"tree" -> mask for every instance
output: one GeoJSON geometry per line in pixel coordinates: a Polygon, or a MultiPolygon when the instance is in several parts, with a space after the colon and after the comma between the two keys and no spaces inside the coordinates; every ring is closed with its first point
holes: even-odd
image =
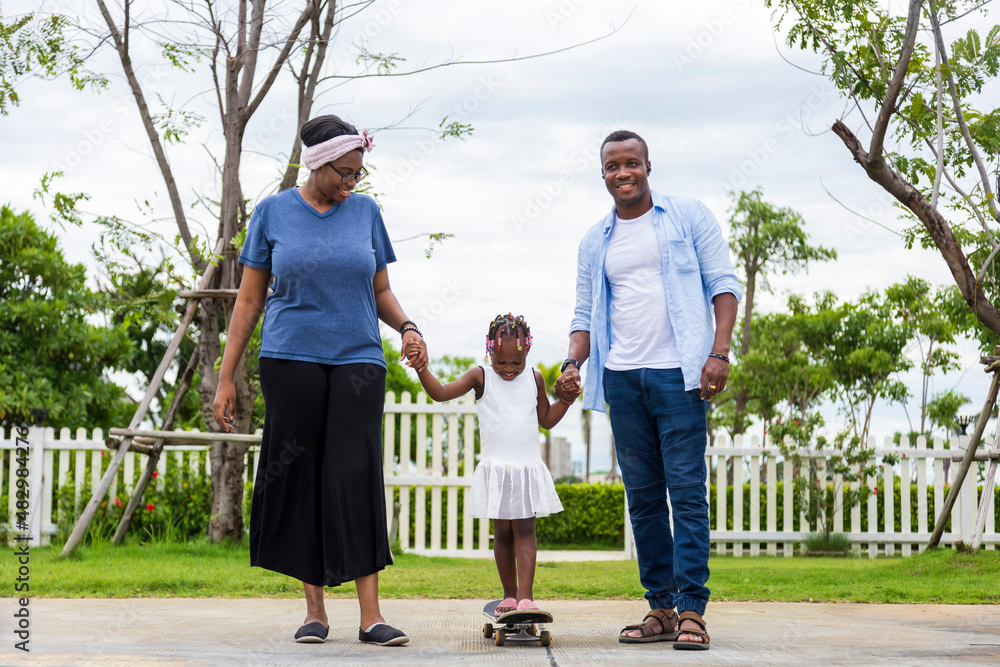
{"type": "Polygon", "coordinates": [[[812,307],[796,295],[789,299],[789,315],[780,319],[775,329],[782,332],[775,337],[786,344],[785,361],[778,376],[787,398],[785,415],[777,417],[770,428],[772,437],[785,459],[785,481],[791,480],[793,467],[800,472],[794,476],[794,494],[810,526],[815,525],[825,544],[829,547],[833,516],[838,510],[847,511],[869,494],[866,479],[874,451],[866,445],[872,405],[877,398],[892,398],[903,385],[887,378],[893,371],[892,354],[898,344],[898,331],[891,329],[891,322],[880,328],[872,308],[848,304],[838,305],[832,292],[817,294],[812,307]],[[842,413],[848,418],[848,427],[837,434],[831,442],[816,433],[825,423],[817,407],[828,394],[840,400],[842,413]]]}
{"type": "Polygon", "coordinates": [[[998,172],[982,158],[1000,153],[1000,108],[976,108],[988,99],[986,90],[1000,72],[1000,26],[984,26],[984,2],[972,6],[962,3],[910,0],[904,17],[892,13],[891,6],[872,0],[768,0],[767,5],[775,8],[778,26],[787,25],[787,43],[823,54],[823,72],[853,103],[868,139],[867,148],[842,118],[835,121],[831,128],[870,178],[896,199],[917,224],[906,234],[907,247],[918,241],[925,247],[936,247],[948,267],[968,310],[974,315],[977,327],[987,330],[989,340],[995,345],[1000,334],[1000,291],[996,282],[997,228],[1000,215],[993,186],[998,172]],[[946,46],[943,28],[956,29],[965,24],[969,29],[946,46]],[[895,139],[895,150],[885,148],[888,139],[895,139]]]}
{"type": "Polygon", "coordinates": [[[936,371],[948,372],[959,368],[957,353],[941,346],[955,343],[955,325],[946,314],[943,302],[946,297],[945,290],[939,290],[932,293],[930,284],[925,280],[908,275],[906,281],[889,286],[885,292],[885,300],[894,317],[911,330],[911,335],[917,344],[922,374],[921,391],[920,433],[926,433],[926,425],[930,379],[936,371]]]}
{"type": "Polygon", "coordinates": [[[872,412],[877,401],[902,402],[910,395],[905,385],[894,376],[913,366],[903,353],[912,335],[912,329],[893,321],[888,305],[880,295],[868,291],[856,304],[843,304],[834,311],[839,317],[832,336],[816,353],[827,365],[835,381],[832,392],[835,399],[840,402],[840,410],[847,419],[849,437],[866,444],[870,432],[872,412]]]}
{"type": "Polygon", "coordinates": [[[954,432],[956,427],[956,419],[959,409],[963,406],[971,402],[968,397],[954,390],[948,390],[938,393],[927,403],[927,416],[934,428],[943,427],[946,438],[954,432]]]}
{"type": "MultiPolygon", "coordinates": [[[[836,251],[819,246],[811,247],[802,216],[791,208],[779,208],[763,200],[763,191],[759,188],[749,192],[731,193],[735,200],[730,218],[730,247],[735,254],[745,282],[744,309],[741,330],[741,340],[736,357],[740,359],[750,351],[755,299],[758,284],[764,291],[771,291],[768,279],[771,275],[794,273],[804,269],[810,260],[824,261],[837,258],[836,251]]],[[[745,429],[746,404],[748,400],[747,377],[737,371],[731,383],[731,392],[734,403],[732,435],[741,434],[745,429]]]]}
{"type": "MultiPolygon", "coordinates": [[[[953,390],[948,390],[938,393],[928,404],[927,414],[934,427],[943,427],[945,437],[943,445],[945,449],[950,449],[950,435],[955,432],[956,424],[956,417],[959,409],[970,402],[968,397],[953,390]]],[[[945,458],[943,467],[945,483],[948,481],[951,461],[945,458]]],[[[932,441],[930,447],[934,446],[932,441]]]]}
{"type": "Polygon", "coordinates": [[[823,330],[829,330],[830,312],[821,308],[814,312],[799,308],[798,312],[777,313],[759,316],[754,332],[754,341],[750,351],[740,363],[741,372],[752,380],[748,384],[748,412],[758,417],[764,424],[764,446],[766,446],[771,425],[780,422],[784,410],[786,422],[789,418],[805,419],[816,410],[832,388],[833,378],[825,363],[809,350],[804,341],[815,341],[821,337],[823,330]]]}
{"type": "Polygon", "coordinates": [[[127,369],[135,350],[123,325],[98,325],[95,320],[106,314],[108,305],[103,296],[87,287],[84,265],[66,263],[56,238],[39,227],[28,213],[17,213],[5,206],[0,209],[0,334],[0,423],[5,427],[34,422],[44,414],[46,426],[59,427],[95,426],[106,429],[127,419],[135,410],[125,391],[106,376],[109,372],[127,369]]]}

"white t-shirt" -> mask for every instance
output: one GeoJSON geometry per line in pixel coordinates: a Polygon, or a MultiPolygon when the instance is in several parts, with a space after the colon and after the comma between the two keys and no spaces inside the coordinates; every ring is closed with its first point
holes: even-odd
{"type": "Polygon", "coordinates": [[[612,340],[605,368],[612,370],[628,370],[640,368],[680,368],[680,355],[667,310],[660,245],[653,226],[654,208],[647,212],[638,218],[627,220],[615,218],[604,266],[611,293],[611,319],[612,340]]]}

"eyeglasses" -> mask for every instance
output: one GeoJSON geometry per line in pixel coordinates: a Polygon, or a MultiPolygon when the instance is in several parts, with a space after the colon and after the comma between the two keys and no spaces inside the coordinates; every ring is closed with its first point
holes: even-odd
{"type": "Polygon", "coordinates": [[[362,168],[358,173],[342,173],[333,167],[332,163],[327,163],[341,178],[341,179],[344,184],[348,184],[352,182],[359,183],[366,179],[368,175],[367,169],[362,168]]]}

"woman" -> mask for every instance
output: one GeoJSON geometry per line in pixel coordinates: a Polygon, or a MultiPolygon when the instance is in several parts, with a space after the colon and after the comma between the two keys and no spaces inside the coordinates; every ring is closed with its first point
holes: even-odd
{"type": "Polygon", "coordinates": [[[265,401],[265,424],[251,507],[250,534],[251,563],[302,580],[308,612],[294,639],[300,642],[324,642],[329,628],[322,588],[355,580],[360,606],[359,640],[386,646],[406,643],[407,635],[387,624],[379,611],[378,572],[392,562],[387,536],[380,438],[386,372],[377,319],[402,333],[402,344],[415,340],[407,363],[421,369],[427,362],[426,347],[415,324],[409,322],[390,288],[386,265],[396,260],[378,206],[371,198],[351,191],[364,176],[363,153],[372,148],[372,138],[334,115],[313,118],[301,127],[303,165],[311,171],[305,184],[266,198],[253,211],[240,261],[245,266],[220,373],[213,417],[227,431],[231,431],[235,398],[233,375],[267,300],[259,362],[261,387],[265,401]],[[266,295],[273,276],[273,294],[266,295]]]}

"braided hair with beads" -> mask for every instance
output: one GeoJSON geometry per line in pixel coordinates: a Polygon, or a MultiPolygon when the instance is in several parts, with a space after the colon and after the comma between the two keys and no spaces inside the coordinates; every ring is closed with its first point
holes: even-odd
{"type": "Polygon", "coordinates": [[[526,349],[531,346],[532,340],[529,327],[523,316],[514,316],[509,312],[507,315],[498,315],[491,323],[486,339],[486,362],[488,363],[495,350],[500,348],[503,337],[514,338],[518,350],[526,349]]]}

